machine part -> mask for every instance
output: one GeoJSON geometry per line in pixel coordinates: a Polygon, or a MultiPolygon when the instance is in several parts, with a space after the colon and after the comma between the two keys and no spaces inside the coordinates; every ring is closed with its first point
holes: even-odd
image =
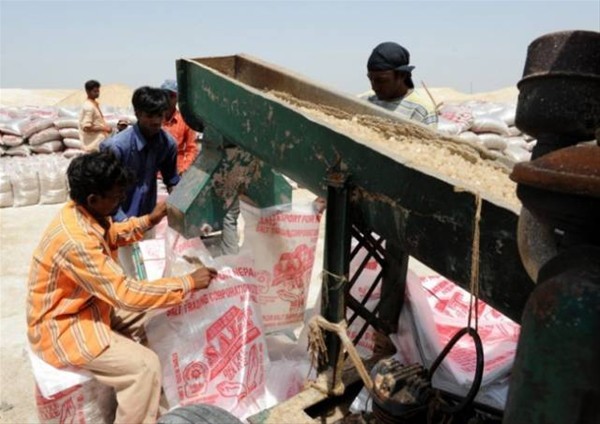
{"type": "Polygon", "coordinates": [[[280,174],[275,172],[272,168],[242,149],[234,146],[226,147],[207,139],[203,144],[202,153],[187,171],[179,184],[167,199],[169,225],[187,238],[203,235],[208,231],[221,230],[223,219],[238,195],[243,192],[260,207],[267,207],[291,203],[291,187],[280,174]]]}
{"type": "Polygon", "coordinates": [[[511,379],[503,423],[510,424],[589,424],[600,422],[600,385],[597,380],[600,373],[600,246],[578,246],[563,252],[545,264],[539,273],[538,284],[528,302],[523,317],[520,338],[511,379]]]}
{"type": "Polygon", "coordinates": [[[550,151],[594,138],[596,129],[600,126],[600,33],[589,31],[565,31],[547,34],[536,39],[529,46],[522,80],[518,83],[519,93],[516,115],[516,126],[523,132],[535,137],[538,141],[533,153],[534,159],[550,151]]]}
{"type": "MultiPolygon", "coordinates": [[[[346,172],[352,176],[352,186],[349,190],[350,221],[365,233],[375,232],[395,249],[389,256],[399,260],[396,269],[387,279],[392,284],[401,284],[403,263],[397,253],[409,254],[467,290],[471,280],[471,264],[463,259],[471,256],[473,218],[475,214],[475,193],[460,190],[461,182],[447,181],[439,174],[423,171],[419,162],[407,159],[394,150],[393,141],[384,146],[352,134],[321,119],[310,116],[299,108],[274,96],[271,92],[278,91],[338,113],[355,117],[372,129],[390,128],[416,140],[442,147],[451,145],[462,152],[465,146],[448,140],[441,141],[435,133],[408,123],[386,110],[335,92],[281,68],[245,55],[177,60],[177,72],[181,113],[189,124],[200,121],[223,137],[319,196],[325,197],[327,189],[327,173],[341,158],[346,172]]],[[[526,300],[534,285],[527,274],[519,257],[515,231],[519,208],[482,192],[480,276],[481,299],[518,323],[526,300]]],[[[395,301],[402,291],[390,287],[389,305],[380,309],[380,319],[393,323],[395,301]]],[[[472,162],[487,168],[491,164],[474,150],[470,150],[472,162]]],[[[188,196],[191,204],[198,191],[196,184],[190,184],[188,196]]],[[[185,212],[176,219],[185,220],[193,212],[185,212]]],[[[495,172],[501,168],[493,162],[495,172]]],[[[357,124],[347,120],[348,125],[357,124]]]]}
{"type": "Polygon", "coordinates": [[[379,361],[373,369],[371,373],[373,380],[373,413],[380,423],[397,422],[402,419],[411,418],[420,413],[426,411],[430,399],[433,395],[428,371],[420,364],[405,366],[392,357],[379,361]]]}
{"type": "Polygon", "coordinates": [[[579,145],[556,150],[529,162],[523,162],[515,165],[510,178],[517,183],[554,192],[600,198],[600,148],[596,145],[579,145]]]}
{"type": "MultiPolygon", "coordinates": [[[[347,184],[347,175],[339,170],[332,170],[327,178],[328,188],[326,218],[324,264],[321,313],[328,322],[338,323],[345,321],[345,293],[347,289],[350,259],[351,230],[349,204],[349,190],[347,184]]],[[[340,347],[340,339],[333,334],[327,334],[326,342],[329,359],[328,366],[334,370],[334,381],[341,377],[340,363],[343,363],[343,356],[340,347]]]]}
{"type": "Polygon", "coordinates": [[[517,232],[517,238],[521,259],[529,275],[533,281],[537,281],[538,273],[540,268],[558,253],[558,249],[556,237],[552,228],[536,219],[527,208],[523,208],[519,217],[517,232]]]}
{"type": "Polygon", "coordinates": [[[565,247],[582,243],[600,244],[600,227],[595,224],[600,213],[600,148],[595,145],[579,145],[560,149],[539,157],[531,162],[517,164],[510,177],[518,183],[517,194],[524,206],[541,225],[566,233],[560,244],[565,247]]]}
{"type": "Polygon", "coordinates": [[[432,379],[435,372],[439,366],[456,343],[465,335],[472,337],[476,350],[476,369],[472,385],[469,391],[462,401],[452,406],[440,405],[441,412],[452,414],[459,412],[472,403],[480,388],[483,376],[484,366],[484,355],[482,342],[480,337],[476,330],[470,327],[465,327],[457,332],[450,340],[436,359],[431,366],[430,371],[430,378],[432,379]]]}

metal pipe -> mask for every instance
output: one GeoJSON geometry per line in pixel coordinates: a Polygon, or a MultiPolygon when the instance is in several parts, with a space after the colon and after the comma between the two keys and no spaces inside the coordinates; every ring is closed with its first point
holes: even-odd
{"type": "MultiPolygon", "coordinates": [[[[349,207],[349,191],[347,185],[347,175],[341,172],[329,172],[327,183],[328,187],[325,237],[322,314],[327,321],[334,323],[339,323],[345,319],[345,292],[348,281],[349,273],[351,234],[349,207]]],[[[334,379],[337,372],[336,368],[341,354],[340,339],[333,334],[329,333],[325,336],[329,362],[328,366],[334,368],[334,379]]]]}

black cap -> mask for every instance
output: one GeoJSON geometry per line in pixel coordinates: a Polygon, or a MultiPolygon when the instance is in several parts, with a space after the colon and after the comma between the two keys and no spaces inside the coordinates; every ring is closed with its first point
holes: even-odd
{"type": "Polygon", "coordinates": [[[394,42],[383,42],[374,48],[368,60],[367,67],[368,71],[385,71],[390,70],[401,71],[411,73],[415,67],[409,65],[410,57],[409,51],[400,45],[394,42]]]}

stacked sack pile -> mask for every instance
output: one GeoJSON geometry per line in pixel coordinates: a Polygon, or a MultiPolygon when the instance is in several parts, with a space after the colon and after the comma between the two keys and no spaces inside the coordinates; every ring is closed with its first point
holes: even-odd
{"type": "MultiPolygon", "coordinates": [[[[64,202],[67,198],[66,183],[66,169],[71,158],[84,153],[83,146],[79,138],[78,123],[79,110],[60,107],[0,107],[0,207],[25,206],[39,203],[48,204],[64,202]]],[[[125,117],[130,123],[135,121],[130,111],[111,108],[105,112],[106,122],[114,128],[121,117],[125,117]]]]}
{"type": "Polygon", "coordinates": [[[466,102],[449,104],[442,106],[439,113],[438,131],[444,134],[454,136],[480,145],[489,150],[494,151],[509,159],[513,163],[530,160],[532,151],[536,141],[531,137],[521,132],[515,125],[516,105],[508,103],[500,103],[471,100],[466,102]]]}

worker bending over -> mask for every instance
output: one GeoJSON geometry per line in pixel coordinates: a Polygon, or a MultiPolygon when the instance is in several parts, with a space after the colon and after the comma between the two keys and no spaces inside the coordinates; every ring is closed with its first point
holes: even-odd
{"type": "Polygon", "coordinates": [[[207,288],[216,273],[214,269],[201,267],[188,275],[149,281],[140,281],[127,277],[115,258],[117,248],[141,239],[144,232],[156,225],[166,214],[166,203],[160,203],[148,214],[115,224],[111,218],[126,194],[132,175],[111,152],[94,152],[75,158],[70,164],[67,172],[71,198],[49,225],[33,255],[28,282],[27,311],[28,339],[33,352],[46,362],[58,368],[72,366],[88,370],[100,383],[115,388],[118,405],[115,423],[154,423],[157,418],[161,388],[161,370],[157,354],[133,340],[144,341],[143,324],[146,310],[171,307],[181,303],[191,290],[207,288]]]}

